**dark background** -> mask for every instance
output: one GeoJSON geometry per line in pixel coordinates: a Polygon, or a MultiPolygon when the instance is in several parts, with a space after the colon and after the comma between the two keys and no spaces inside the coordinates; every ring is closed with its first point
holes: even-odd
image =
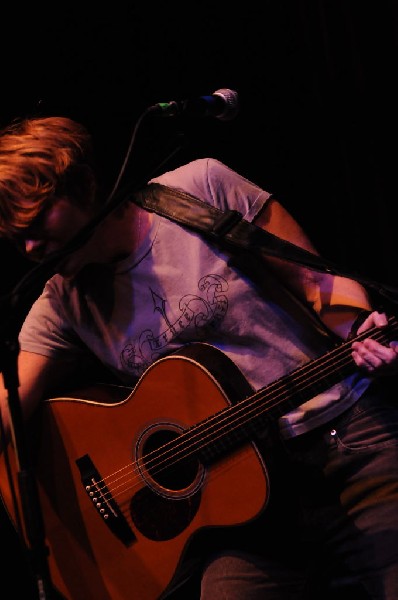
{"type": "MultiPolygon", "coordinates": [[[[16,5],[2,10],[0,126],[13,119],[31,115],[64,114],[83,121],[94,135],[104,188],[110,190],[122,164],[135,125],[147,107],[155,103],[207,95],[222,87],[237,90],[242,107],[237,118],[226,123],[211,117],[203,119],[179,118],[145,120],[140,129],[125,176],[133,182],[143,181],[166,159],[163,171],[198,157],[214,156],[275,194],[304,226],[324,255],[361,275],[391,286],[398,286],[396,221],[397,127],[398,5],[392,1],[316,0],[264,1],[257,3],[187,3],[180,7],[147,3],[119,6],[115,3],[91,6],[57,5],[54,9],[16,5]],[[167,161],[177,147],[182,148],[167,161]]],[[[6,242],[0,241],[1,271],[0,294],[10,291],[31,268],[6,242]]],[[[12,585],[23,585],[21,576],[12,585]]],[[[10,563],[16,564],[11,552],[10,563]]]]}
{"type": "MultiPolygon", "coordinates": [[[[12,119],[35,114],[65,114],[83,121],[94,134],[104,184],[111,186],[122,163],[135,124],[148,105],[209,94],[223,86],[238,91],[242,109],[236,119],[226,123],[213,118],[146,121],[142,126],[125,176],[141,181],[183,140],[183,148],[164,168],[172,168],[196,157],[215,156],[274,193],[306,227],[324,255],[381,280],[396,284],[395,189],[397,149],[397,124],[398,8],[395,1],[381,0],[377,4],[350,0],[277,0],[238,6],[203,2],[177,10],[168,4],[127,7],[57,6],[56,11],[17,6],[3,14],[0,126],[12,119]]],[[[9,260],[2,262],[1,286],[13,285],[21,274],[9,260]]]]}

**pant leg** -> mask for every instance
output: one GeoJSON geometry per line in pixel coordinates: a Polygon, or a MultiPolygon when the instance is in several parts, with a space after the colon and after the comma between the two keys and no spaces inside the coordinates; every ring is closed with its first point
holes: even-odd
{"type": "Polygon", "coordinates": [[[296,571],[289,565],[284,565],[282,561],[273,563],[256,555],[251,555],[234,551],[230,551],[213,558],[204,569],[201,586],[201,600],[297,600],[302,598],[304,583],[300,569],[296,571]]]}
{"type": "Polygon", "coordinates": [[[302,540],[309,545],[313,554],[313,564],[324,570],[324,577],[329,577],[332,591],[337,598],[346,590],[356,586],[358,597],[375,600],[396,600],[398,596],[398,388],[384,381],[383,385],[374,385],[355,406],[328,426],[321,440],[311,441],[315,433],[287,444],[292,461],[296,463],[295,472],[302,481],[301,504],[303,509],[302,540]]]}
{"type": "MultiPolygon", "coordinates": [[[[375,386],[347,415],[335,423],[330,433],[331,456],[325,473],[331,486],[338,490],[344,517],[336,521],[330,529],[329,547],[333,550],[335,545],[339,560],[345,565],[349,578],[360,582],[372,599],[394,600],[398,599],[398,391],[391,389],[391,397],[379,395],[375,386]]],[[[340,583],[338,577],[335,584],[337,590],[340,583]]]]}

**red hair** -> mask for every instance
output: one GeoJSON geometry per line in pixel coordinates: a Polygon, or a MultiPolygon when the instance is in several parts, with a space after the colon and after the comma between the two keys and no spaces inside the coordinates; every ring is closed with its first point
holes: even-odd
{"type": "Polygon", "coordinates": [[[87,170],[92,171],[92,160],[93,154],[91,136],[84,126],[67,117],[44,117],[27,119],[12,124],[0,132],[0,236],[14,238],[30,225],[54,197],[62,195],[70,197],[71,201],[92,202],[95,191],[92,186],[94,176],[90,177],[91,186],[89,191],[87,185],[87,170]]]}

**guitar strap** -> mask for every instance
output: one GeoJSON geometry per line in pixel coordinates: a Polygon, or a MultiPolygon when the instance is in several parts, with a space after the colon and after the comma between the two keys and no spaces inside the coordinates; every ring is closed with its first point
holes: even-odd
{"type": "Polygon", "coordinates": [[[211,241],[230,249],[237,247],[244,251],[262,257],[268,255],[280,258],[303,265],[317,271],[354,279],[394,302],[398,302],[398,289],[381,283],[354,272],[347,271],[331,261],[310,252],[265,230],[258,226],[245,220],[240,212],[233,210],[224,211],[212,206],[192,195],[173,188],[156,183],[151,183],[134,193],[133,201],[142,208],[173,220],[182,225],[202,234],[211,241]]]}

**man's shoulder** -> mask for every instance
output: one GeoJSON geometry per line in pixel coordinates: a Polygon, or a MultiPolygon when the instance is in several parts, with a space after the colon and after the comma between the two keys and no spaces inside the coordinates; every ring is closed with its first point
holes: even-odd
{"type": "Polygon", "coordinates": [[[212,158],[198,158],[188,163],[184,164],[153,179],[148,183],[157,183],[189,193],[204,200],[212,202],[215,191],[222,189],[226,180],[230,178],[231,170],[219,160],[212,158]]]}
{"type": "Polygon", "coordinates": [[[229,168],[217,159],[211,158],[199,158],[166,172],[150,180],[150,182],[160,183],[164,185],[171,185],[175,184],[179,188],[184,181],[190,182],[191,181],[198,184],[200,181],[207,182],[210,177],[216,176],[229,168]]]}

